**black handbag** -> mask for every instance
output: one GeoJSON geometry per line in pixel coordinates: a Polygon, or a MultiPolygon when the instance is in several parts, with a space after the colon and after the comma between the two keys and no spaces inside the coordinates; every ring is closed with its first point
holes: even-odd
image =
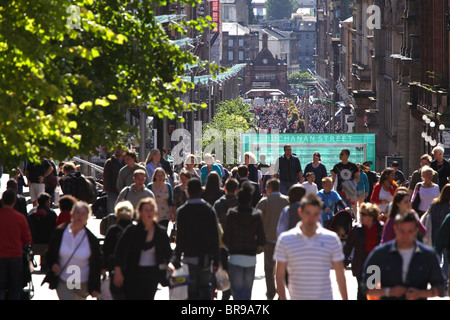
{"type": "Polygon", "coordinates": [[[126,300],[125,294],[124,291],[124,286],[118,287],[114,284],[114,270],[110,271],[110,289],[111,295],[114,300],[126,300]]]}
{"type": "Polygon", "coordinates": [[[413,209],[418,213],[419,213],[420,197],[420,192],[421,184],[418,184],[418,189],[414,200],[412,204],[412,209],[413,209]]]}

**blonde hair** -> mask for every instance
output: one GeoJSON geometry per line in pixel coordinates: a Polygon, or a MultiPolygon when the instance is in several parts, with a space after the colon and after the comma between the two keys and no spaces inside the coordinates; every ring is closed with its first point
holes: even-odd
{"type": "Polygon", "coordinates": [[[159,149],[152,149],[148,155],[146,159],[145,164],[146,165],[151,162],[152,162],[153,158],[153,156],[159,152],[160,152],[159,149]]]}
{"type": "Polygon", "coordinates": [[[362,202],[360,209],[360,213],[364,208],[374,220],[375,221],[377,221],[379,216],[380,211],[378,206],[375,204],[368,202],[364,202],[363,204],[362,202]]]}
{"type": "Polygon", "coordinates": [[[90,218],[92,214],[92,210],[90,206],[87,202],[83,201],[76,201],[73,206],[71,210],[72,215],[78,208],[84,208],[86,211],[88,216],[88,220],[90,218]]]}
{"type": "Polygon", "coordinates": [[[131,220],[132,217],[134,212],[134,208],[131,202],[127,200],[123,200],[125,201],[121,201],[115,206],[114,210],[118,220],[131,220]]]}
{"type": "Polygon", "coordinates": [[[434,171],[430,166],[426,166],[426,165],[422,167],[421,170],[421,174],[422,178],[424,174],[425,173],[429,172],[434,173],[434,171]]]}
{"type": "Polygon", "coordinates": [[[184,164],[186,167],[189,164],[191,164],[191,160],[193,157],[194,161],[194,165],[198,163],[196,162],[198,162],[196,156],[194,154],[190,154],[186,156],[184,164]]]}
{"type": "Polygon", "coordinates": [[[256,156],[251,152],[246,152],[244,155],[244,157],[247,156],[249,157],[249,164],[257,164],[256,156]]]}

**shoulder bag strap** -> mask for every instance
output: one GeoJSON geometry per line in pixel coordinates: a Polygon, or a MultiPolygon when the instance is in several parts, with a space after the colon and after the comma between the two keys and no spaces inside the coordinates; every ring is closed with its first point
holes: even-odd
{"type": "Polygon", "coordinates": [[[67,266],[70,261],[77,250],[83,241],[87,234],[87,232],[85,229],[85,233],[83,237],[74,250],[66,263],[59,273],[59,275],[61,275],[63,271],[67,266]]]}

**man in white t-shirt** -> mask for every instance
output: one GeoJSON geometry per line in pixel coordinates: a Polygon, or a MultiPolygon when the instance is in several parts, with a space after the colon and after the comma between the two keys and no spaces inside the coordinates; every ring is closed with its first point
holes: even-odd
{"type": "Polygon", "coordinates": [[[332,300],[333,296],[330,275],[331,267],[335,270],[339,290],[343,301],[348,299],[343,261],[344,257],[341,242],[336,233],[322,227],[318,222],[322,213],[322,200],[316,195],[310,194],[303,197],[299,210],[300,222],[296,227],[281,234],[277,241],[274,258],[277,262],[276,279],[278,296],[282,300],[286,300],[286,271],[288,275],[288,289],[291,300],[332,300]]]}

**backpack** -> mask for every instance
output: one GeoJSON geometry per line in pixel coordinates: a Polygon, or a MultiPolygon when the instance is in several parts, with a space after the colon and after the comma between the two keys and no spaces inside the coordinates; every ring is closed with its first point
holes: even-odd
{"type": "Polygon", "coordinates": [[[111,226],[117,223],[117,218],[115,213],[111,213],[105,217],[103,217],[101,222],[100,223],[100,230],[99,230],[101,235],[106,235],[106,233],[110,226],[111,226]]]}
{"type": "Polygon", "coordinates": [[[97,192],[95,180],[94,178],[90,176],[86,177],[84,175],[80,175],[77,179],[78,191],[77,198],[90,204],[94,204],[97,199],[97,192]]]}

